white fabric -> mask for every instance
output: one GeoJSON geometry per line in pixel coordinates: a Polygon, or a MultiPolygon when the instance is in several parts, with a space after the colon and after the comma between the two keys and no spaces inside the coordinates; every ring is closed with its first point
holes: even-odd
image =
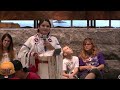
{"type": "Polygon", "coordinates": [[[70,73],[74,71],[74,68],[79,67],[79,60],[77,56],[73,56],[71,60],[66,58],[63,59],[63,69],[64,71],[68,71],[68,73],[70,73]]]}
{"type": "MultiPolygon", "coordinates": [[[[27,46],[22,46],[18,54],[18,57],[21,62],[24,68],[25,67],[29,67],[29,63],[34,64],[35,64],[35,62],[34,57],[30,55],[31,52],[35,52],[39,54],[40,57],[44,56],[48,57],[46,56],[52,56],[54,51],[55,50],[47,50],[45,53],[43,42],[44,44],[44,42],[43,38],[39,37],[37,33],[36,35],[32,36],[29,38],[28,39],[24,44],[27,46]]],[[[48,76],[44,76],[44,75],[48,75],[48,64],[42,63],[41,63],[37,66],[39,67],[38,69],[38,73],[40,76],[40,77],[44,79],[44,78],[48,78],[48,76]],[[41,75],[41,73],[46,73],[43,75],[41,75]]],[[[61,46],[60,46],[58,41],[56,37],[52,36],[50,36],[45,40],[49,41],[50,44],[56,49],[61,48],[61,46]],[[48,40],[50,39],[51,41],[48,40]]],[[[41,58],[40,59],[41,61],[41,58]]]]}
{"type": "Polygon", "coordinates": [[[2,58],[1,63],[5,61],[10,61],[10,57],[9,59],[8,53],[3,53],[3,57],[2,58]]]}
{"type": "MultiPolygon", "coordinates": [[[[1,63],[5,61],[10,61],[10,59],[8,55],[8,53],[3,53],[3,56],[0,62],[1,63]]],[[[14,51],[15,57],[14,56],[13,60],[18,59],[16,49],[14,47],[14,51]]]]}

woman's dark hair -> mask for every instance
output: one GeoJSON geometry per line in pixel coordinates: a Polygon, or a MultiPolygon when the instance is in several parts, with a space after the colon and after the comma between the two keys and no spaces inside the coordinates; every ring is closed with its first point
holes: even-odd
{"type": "MultiPolygon", "coordinates": [[[[51,23],[49,19],[40,19],[38,24],[38,28],[44,21],[47,21],[49,24],[51,28],[51,23]]],[[[39,29],[36,31],[39,32],[39,29]]]]}
{"type": "Polygon", "coordinates": [[[8,51],[8,53],[10,60],[13,60],[14,56],[15,58],[13,47],[13,40],[10,34],[9,33],[5,33],[2,37],[1,39],[0,46],[0,61],[2,59],[3,51],[3,41],[7,36],[10,40],[10,43],[7,49],[8,51]]]}

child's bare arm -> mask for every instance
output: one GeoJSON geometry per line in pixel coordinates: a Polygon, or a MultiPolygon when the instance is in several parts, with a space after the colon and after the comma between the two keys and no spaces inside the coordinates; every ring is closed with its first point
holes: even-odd
{"type": "Polygon", "coordinates": [[[73,71],[72,76],[76,75],[78,71],[78,67],[75,67],[74,69],[74,73],[73,71]]]}

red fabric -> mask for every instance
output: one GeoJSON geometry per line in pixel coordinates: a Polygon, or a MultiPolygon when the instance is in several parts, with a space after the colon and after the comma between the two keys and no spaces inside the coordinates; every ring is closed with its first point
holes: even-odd
{"type": "MultiPolygon", "coordinates": [[[[33,72],[29,72],[29,73],[26,79],[41,79],[40,76],[33,72]]],[[[21,79],[19,78],[18,78],[14,76],[14,77],[8,79],[21,79]]]]}
{"type": "Polygon", "coordinates": [[[38,70],[38,64],[40,63],[38,59],[35,59],[35,67],[34,65],[30,65],[29,68],[30,72],[32,72],[36,73],[38,70]]]}
{"type": "MultiPolygon", "coordinates": [[[[39,59],[36,58],[35,61],[35,65],[29,65],[29,71],[32,72],[36,73],[38,70],[39,59]]],[[[34,53],[33,55],[34,57],[36,53],[34,53]]],[[[30,55],[31,55],[31,54],[30,53],[30,55]]]]}
{"type": "Polygon", "coordinates": [[[12,78],[8,78],[11,79],[19,79],[21,78],[14,77],[12,78]]]}
{"type": "MultiPolygon", "coordinates": [[[[41,62],[37,57],[35,60],[35,65],[36,66],[32,65],[29,66],[29,70],[30,72],[34,72],[34,73],[38,72],[38,64],[41,63],[48,63],[48,61],[43,61],[41,62]]],[[[34,53],[33,55],[34,57],[36,53],[34,53]]]]}
{"type": "Polygon", "coordinates": [[[34,65],[30,65],[29,67],[29,71],[32,72],[36,73],[37,71],[35,66],[34,65]]]}
{"type": "Polygon", "coordinates": [[[31,72],[30,71],[26,79],[41,79],[40,76],[35,73],[31,72]]]}
{"type": "Polygon", "coordinates": [[[38,71],[38,64],[40,63],[39,60],[40,59],[35,59],[36,71],[38,71]]]}

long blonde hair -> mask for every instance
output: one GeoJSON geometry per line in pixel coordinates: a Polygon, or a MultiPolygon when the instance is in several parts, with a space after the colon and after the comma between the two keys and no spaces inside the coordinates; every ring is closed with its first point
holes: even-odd
{"type": "Polygon", "coordinates": [[[79,57],[83,60],[88,59],[86,58],[90,58],[89,57],[86,50],[85,51],[84,45],[86,45],[86,42],[89,41],[92,45],[92,47],[90,51],[91,53],[92,58],[93,57],[97,55],[99,51],[97,47],[95,45],[92,38],[85,38],[82,45],[83,45],[82,49],[79,55],[79,57]]]}

